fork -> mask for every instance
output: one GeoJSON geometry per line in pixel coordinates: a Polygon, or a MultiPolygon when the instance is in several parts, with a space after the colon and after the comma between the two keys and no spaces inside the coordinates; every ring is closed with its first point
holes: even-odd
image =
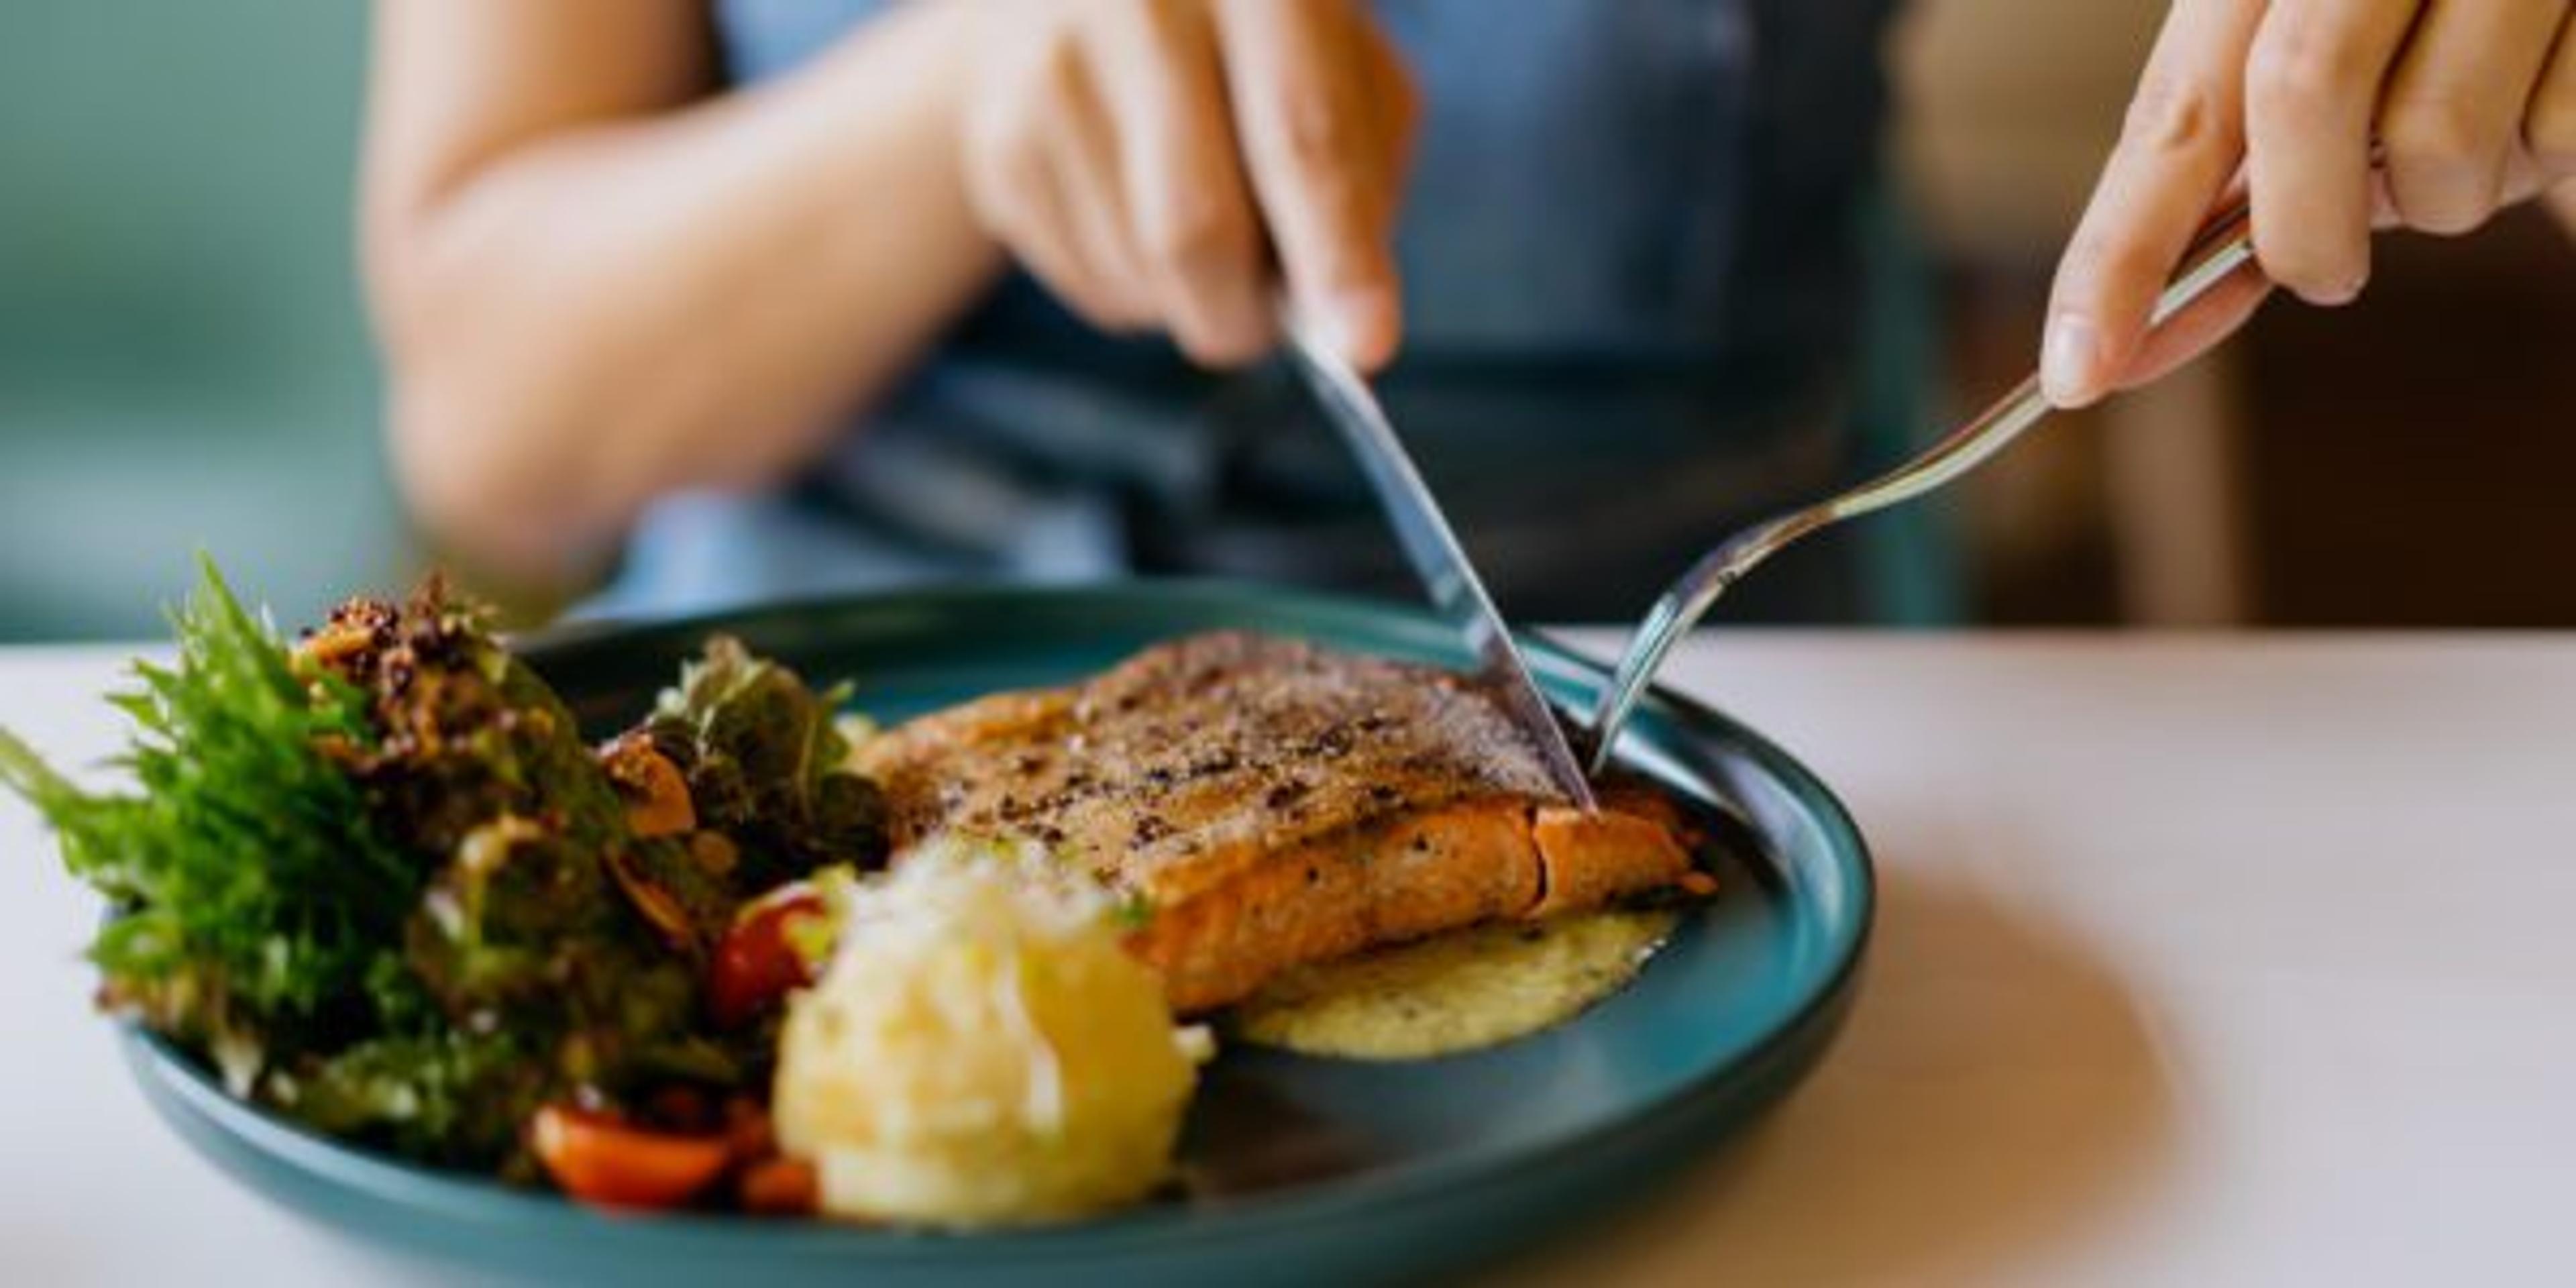
{"type": "MultiPolygon", "coordinates": [[[[2050,409],[2035,373],[1983,413],[1888,472],[1820,502],[1775,516],[1733,533],[1706,554],[1663,593],[1636,630],[1596,708],[1590,727],[1594,743],[1590,768],[1596,776],[1607,764],[1619,733],[1673,647],[1734,584],[1775,553],[1813,533],[1938,489],[1982,465],[2045,417],[2050,409]]],[[[2253,258],[2248,211],[2239,203],[2218,216],[2195,240],[2178,275],[2160,295],[2151,313],[2151,325],[2161,325],[2253,258]]]]}

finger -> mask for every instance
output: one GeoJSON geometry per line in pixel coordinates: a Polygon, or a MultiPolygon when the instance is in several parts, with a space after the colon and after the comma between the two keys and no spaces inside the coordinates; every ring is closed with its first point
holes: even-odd
{"type": "Polygon", "coordinates": [[[2399,57],[2378,111],[2377,134],[2385,149],[2390,194],[2405,225],[2437,234],[2462,234],[2484,223],[2499,204],[2510,158],[2520,149],[2524,109],[2547,62],[2565,10],[2565,0],[2437,0],[2423,13],[2399,57]]]}
{"type": "Polygon", "coordinates": [[[1080,200],[1071,194],[1068,168],[1050,160],[1039,179],[1022,194],[1024,216],[1005,240],[1022,266],[1070,311],[1107,332],[1133,332],[1149,324],[1150,315],[1131,294],[1101,270],[1100,261],[1081,230],[1080,200]]]}
{"type": "Polygon", "coordinates": [[[1363,24],[1364,76],[1381,145],[1379,173],[1386,178],[1380,189],[1387,205],[1383,216],[1390,230],[1397,224],[1419,131],[1421,96],[1409,67],[1387,34],[1370,24],[1363,24]]]}
{"type": "Polygon", "coordinates": [[[2510,207],[2544,194],[2555,180],[2537,167],[2527,149],[2517,143],[2508,156],[2497,205],[2499,209],[2510,207]]]}
{"type": "Polygon", "coordinates": [[[1102,50],[1107,95],[1121,141],[1123,179],[1134,234],[1151,294],[1175,341],[1194,360],[1209,366],[1235,366],[1264,354],[1274,342],[1272,314],[1265,301],[1263,249],[1249,189],[1237,157],[1213,23],[1202,5],[1157,3],[1129,7],[1102,50]]]}
{"type": "MultiPolygon", "coordinates": [[[[2248,262],[2161,323],[2152,326],[2114,383],[2124,390],[2155,382],[2226,339],[2243,325],[2276,288],[2257,263],[2248,262]]],[[[2214,208],[2221,210],[2242,206],[2246,200],[2246,182],[2241,168],[2220,194],[2214,208]]],[[[2200,245],[2207,233],[2195,233],[2193,245],[2200,245]]]]}
{"type": "Polygon", "coordinates": [[[1235,120],[1250,181],[1292,297],[1317,320],[1349,360],[1368,370],[1390,359],[1399,337],[1396,277],[1390,243],[1392,202],[1384,190],[1388,177],[1379,171],[1384,150],[1361,76],[1360,17],[1342,0],[1224,0],[1219,25],[1235,120]]]}
{"type": "MultiPolygon", "coordinates": [[[[1420,93],[1409,67],[1391,39],[1376,24],[1363,22],[1360,26],[1362,60],[1361,81],[1376,129],[1373,136],[1378,144],[1372,190],[1379,200],[1375,213],[1383,238],[1391,247],[1399,222],[1418,134],[1421,108],[1420,93]]],[[[1390,335],[1400,336],[1402,328],[1401,280],[1390,293],[1387,329],[1390,335]]]]}
{"type": "Polygon", "coordinates": [[[1158,320],[1144,259],[1135,242],[1122,178],[1118,142],[1095,76],[1087,70],[1071,78],[1054,124],[1054,145],[1049,150],[1065,224],[1080,265],[1085,314],[1095,323],[1112,330],[1140,330],[1158,320]]]}
{"type": "Polygon", "coordinates": [[[2536,187],[2576,175],[2576,11],[2564,19],[2549,59],[2525,109],[2523,135],[2525,152],[2538,173],[2536,187]]]}
{"type": "Polygon", "coordinates": [[[1061,123],[1080,71],[1072,47],[1060,45],[1037,56],[1044,61],[999,82],[1012,87],[1007,98],[988,102],[966,119],[965,176],[969,201],[978,218],[1025,269],[1071,310],[1106,325],[1124,325],[1133,309],[1096,277],[1076,229],[1077,211],[1065,165],[1059,162],[1066,135],[1061,123]]]}
{"type": "Polygon", "coordinates": [[[2052,403],[2072,407],[2097,400],[2132,362],[2144,337],[2153,301],[2236,168],[2242,115],[2242,68],[2260,12],[2241,0],[2178,0],[2168,14],[2103,174],[2062,258],[2052,290],[2041,364],[2043,384],[2052,403]]]}
{"type": "Polygon", "coordinates": [[[2375,231],[2395,229],[2403,226],[2403,220],[2398,212],[2385,169],[2375,165],[2369,178],[2370,192],[2371,227],[2375,231]]]}
{"type": "Polygon", "coordinates": [[[2203,296],[2151,331],[2118,378],[2118,388],[2130,388],[2156,381],[2211,348],[2241,327],[2275,288],[2256,265],[2249,263],[2210,288],[2203,296]]]}
{"type": "Polygon", "coordinates": [[[2414,0],[2275,0],[2264,18],[2247,63],[2245,99],[2249,181],[2257,254],[2268,276],[2315,304],[2340,304],[2357,296],[2367,278],[2369,264],[2371,131],[2380,88],[2414,17],[2414,0]]]}

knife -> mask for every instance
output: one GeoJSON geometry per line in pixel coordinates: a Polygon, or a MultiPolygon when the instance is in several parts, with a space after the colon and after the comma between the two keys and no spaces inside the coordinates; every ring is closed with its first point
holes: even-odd
{"type": "Polygon", "coordinates": [[[1585,810],[1598,806],[1583,769],[1476,572],[1379,403],[1357,372],[1314,333],[1308,320],[1284,301],[1278,310],[1288,353],[1360,464],[1388,517],[1404,552],[1440,615],[1461,635],[1478,661],[1477,680],[1500,699],[1508,716],[1537,749],[1555,786],[1585,810]]]}

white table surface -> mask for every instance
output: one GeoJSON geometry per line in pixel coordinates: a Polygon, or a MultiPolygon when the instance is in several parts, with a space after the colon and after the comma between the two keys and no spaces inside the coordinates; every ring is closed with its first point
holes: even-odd
{"type": "MultiPolygon", "coordinates": [[[[1504,1273],[1512,1282],[1693,1283],[2475,1284],[2576,1282],[2576,636],[2192,637],[1732,635],[1695,642],[1674,674],[1787,744],[1845,796],[1878,854],[1884,898],[1868,978],[1843,1040],[1781,1111],[1651,1200],[1504,1273]]],[[[30,814],[0,802],[0,1028],[16,1058],[0,1085],[0,1283],[357,1282],[376,1265],[236,1189],[151,1120],[87,1002],[89,974],[76,959],[94,904],[61,873],[30,814]]],[[[112,749],[116,726],[96,696],[113,681],[121,650],[0,650],[0,719],[57,758],[85,762],[112,749]]]]}

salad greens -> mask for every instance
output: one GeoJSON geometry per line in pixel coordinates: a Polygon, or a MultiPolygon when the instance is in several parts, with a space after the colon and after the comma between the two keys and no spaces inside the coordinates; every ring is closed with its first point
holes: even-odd
{"type": "Polygon", "coordinates": [[[114,910],[89,951],[103,978],[101,1001],[207,1058],[234,1090],[326,1132],[366,1140],[424,1160],[532,1176],[523,1126],[542,1103],[612,1104],[681,1086],[719,1095],[752,1086],[770,1061],[762,1033],[710,1024],[705,979],[710,959],[743,902],[824,862],[876,864],[885,854],[882,807],[872,787],[842,770],[846,749],[831,724],[840,692],[816,695],[790,672],[719,639],[668,695],[651,725],[595,753],[554,691],[497,641],[482,610],[452,598],[435,577],[404,602],[352,599],[294,645],[242,607],[212,565],[176,615],[177,665],[138,667],[140,691],[115,700],[134,720],[127,791],[87,792],[0,730],[0,783],[30,800],[58,834],[67,869],[105,894],[114,910]],[[693,798],[649,816],[631,781],[603,761],[664,747],[693,798]]]}
{"type": "Polygon", "coordinates": [[[787,668],[753,655],[736,639],[719,635],[708,642],[701,658],[683,666],[679,685],[664,692],[645,730],[655,747],[683,773],[701,822],[732,836],[742,844],[745,878],[764,888],[866,847],[885,830],[885,805],[876,784],[844,770],[851,748],[835,723],[835,712],[849,697],[846,684],[817,694],[787,668]]]}
{"type": "Polygon", "coordinates": [[[209,564],[200,586],[174,618],[180,651],[176,668],[139,664],[140,691],[115,700],[138,729],[124,765],[141,790],[134,794],[87,794],[40,762],[20,740],[0,730],[0,780],[35,805],[59,834],[65,865],[119,906],[122,915],[102,928],[89,953],[106,977],[102,1000],[215,1054],[238,1090],[271,1042],[300,1048],[379,1027],[388,1014],[417,1008],[416,990],[386,964],[400,954],[401,927],[415,903],[422,874],[368,815],[362,790],[322,750],[329,745],[368,750],[377,742],[364,692],[297,663],[270,630],[244,610],[209,564]]]}

